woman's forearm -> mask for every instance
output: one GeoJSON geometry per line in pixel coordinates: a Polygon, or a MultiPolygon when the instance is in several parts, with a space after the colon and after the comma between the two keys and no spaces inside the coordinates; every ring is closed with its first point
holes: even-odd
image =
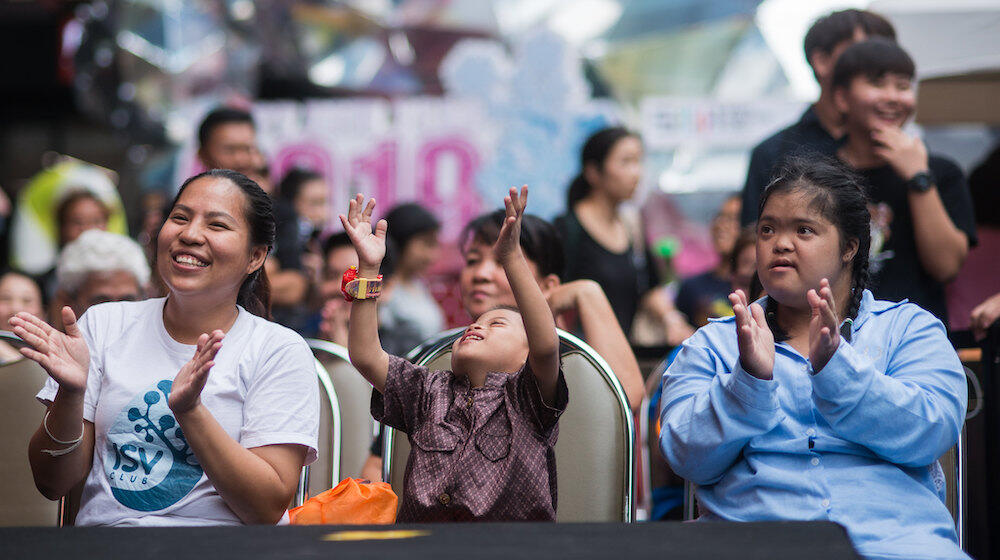
{"type": "Polygon", "coordinates": [[[305,447],[293,445],[277,445],[251,449],[245,448],[228,434],[202,403],[187,411],[175,416],[196,459],[219,494],[236,515],[246,524],[275,524],[281,519],[295,491],[306,452],[305,447]]]}
{"type": "Polygon", "coordinates": [[[627,338],[621,328],[610,304],[599,284],[590,280],[579,280],[575,300],[577,312],[585,340],[600,355],[604,358],[621,384],[626,394],[630,407],[634,410],[638,410],[644,395],[644,385],[638,364],[627,338]]]}
{"type": "Polygon", "coordinates": [[[70,394],[60,389],[49,408],[47,420],[48,432],[61,441],[71,441],[82,435],[82,442],[72,451],[62,455],[53,455],[42,450],[57,451],[68,449],[70,445],[58,443],[49,435],[41,423],[29,442],[28,451],[29,461],[36,487],[46,498],[53,500],[61,498],[86,477],[91,467],[94,445],[94,425],[83,420],[83,394],[70,394]]]}

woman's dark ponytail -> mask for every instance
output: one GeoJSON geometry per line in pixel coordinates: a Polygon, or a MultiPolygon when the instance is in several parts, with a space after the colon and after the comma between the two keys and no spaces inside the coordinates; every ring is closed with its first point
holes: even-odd
{"type": "Polygon", "coordinates": [[[589,195],[593,187],[587,180],[585,176],[585,170],[588,165],[594,165],[598,169],[603,169],[605,163],[613,148],[621,139],[629,137],[638,137],[635,133],[623,127],[610,127],[598,131],[590,136],[585,142],[581,151],[581,169],[579,173],[570,184],[567,194],[567,210],[571,211],[575,204],[589,195]]]}
{"type": "MultiPolygon", "coordinates": [[[[273,249],[276,232],[276,225],[271,198],[255,181],[236,171],[225,169],[213,169],[188,178],[181,186],[171,206],[175,205],[187,186],[194,181],[204,177],[213,177],[229,180],[242,191],[246,199],[245,218],[249,226],[250,240],[251,246],[265,246],[268,254],[273,249]]],[[[270,285],[263,262],[260,267],[245,278],[239,289],[237,303],[249,312],[266,319],[270,319],[270,285]]]]}
{"type": "Polygon", "coordinates": [[[240,287],[237,303],[249,312],[269,320],[271,316],[270,301],[270,283],[266,272],[266,268],[263,264],[259,269],[249,275],[240,287]]]}
{"type": "Polygon", "coordinates": [[[567,209],[571,210],[576,203],[585,198],[589,194],[592,187],[586,179],[582,170],[581,172],[576,175],[570,184],[567,194],[567,209]]]}

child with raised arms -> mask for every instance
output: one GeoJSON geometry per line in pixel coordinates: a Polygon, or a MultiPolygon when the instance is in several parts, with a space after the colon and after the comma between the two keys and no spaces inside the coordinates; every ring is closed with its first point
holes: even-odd
{"type": "Polygon", "coordinates": [[[384,352],[379,342],[376,307],[379,268],[385,253],[386,221],[381,219],[372,229],[371,216],[376,202],[359,195],[350,202],[348,214],[339,216],[358,254],[357,279],[346,283],[345,296],[354,298],[350,318],[348,344],[352,364],[373,384],[372,413],[376,420],[408,434],[411,445],[398,518],[399,522],[555,520],[557,495],[554,445],[558,434],[557,422],[569,399],[560,364],[559,341],[551,311],[530,269],[519,244],[521,221],[527,201],[527,186],[519,192],[513,187],[505,199],[506,218],[493,250],[510,283],[518,307],[498,307],[482,313],[452,345],[452,371],[433,371],[384,352]]]}

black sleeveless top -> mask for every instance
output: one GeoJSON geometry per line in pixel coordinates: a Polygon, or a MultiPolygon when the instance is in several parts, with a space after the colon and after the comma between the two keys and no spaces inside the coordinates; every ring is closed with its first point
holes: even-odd
{"type": "Polygon", "coordinates": [[[562,234],[566,251],[566,269],[561,279],[565,282],[581,279],[590,279],[599,283],[606,294],[623,331],[628,334],[642,298],[650,290],[658,285],[659,280],[648,253],[638,250],[632,245],[623,253],[611,252],[592,238],[582,226],[574,213],[571,211],[555,219],[555,224],[562,234]]]}

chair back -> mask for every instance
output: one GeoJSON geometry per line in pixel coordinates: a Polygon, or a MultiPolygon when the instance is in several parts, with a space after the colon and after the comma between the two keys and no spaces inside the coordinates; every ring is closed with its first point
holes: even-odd
{"type": "MultiPolygon", "coordinates": [[[[966,459],[965,455],[966,433],[966,428],[964,422],[959,439],[955,445],[938,459],[945,478],[946,488],[946,496],[945,503],[955,522],[960,546],[964,548],[965,543],[966,507],[966,459]]],[[[978,387],[978,381],[973,371],[968,367],[963,367],[970,386],[978,387]]],[[[978,406],[979,399],[977,398],[973,406],[978,406]]]]}
{"type": "MultiPolygon", "coordinates": [[[[635,446],[635,428],[632,414],[622,387],[605,361],[591,348],[577,337],[560,330],[562,367],[569,393],[569,403],[559,422],[559,436],[555,446],[558,492],[557,520],[561,522],[631,522],[633,517],[635,446]]],[[[410,448],[407,436],[389,428],[385,430],[384,475],[398,495],[403,492],[403,477],[410,448]]],[[[413,363],[435,369],[450,369],[451,344],[463,329],[457,329],[443,334],[411,354],[413,363]]]]}
{"type": "MultiPolygon", "coordinates": [[[[4,473],[0,481],[0,526],[57,526],[59,522],[59,502],[46,499],[35,487],[27,455],[28,443],[43,418],[44,410],[34,397],[49,377],[42,367],[32,360],[22,359],[0,366],[0,439],[3,451],[0,455],[0,472],[4,473]]],[[[0,342],[16,347],[24,346],[24,342],[10,332],[0,332],[0,342]]]]}
{"type": "Polygon", "coordinates": [[[351,365],[346,347],[326,341],[312,339],[307,341],[324,370],[326,379],[320,376],[321,393],[320,444],[319,457],[310,470],[309,495],[315,495],[336,486],[343,477],[359,477],[369,453],[373,438],[377,431],[377,426],[370,413],[372,385],[351,365]],[[335,458],[333,449],[338,450],[335,458]]]}
{"type": "Polygon", "coordinates": [[[648,395],[644,395],[640,405],[637,420],[638,445],[637,454],[638,459],[635,466],[637,491],[635,499],[635,511],[636,521],[645,521],[650,519],[652,511],[652,464],[650,446],[653,445],[649,417],[651,403],[648,395]]]}

